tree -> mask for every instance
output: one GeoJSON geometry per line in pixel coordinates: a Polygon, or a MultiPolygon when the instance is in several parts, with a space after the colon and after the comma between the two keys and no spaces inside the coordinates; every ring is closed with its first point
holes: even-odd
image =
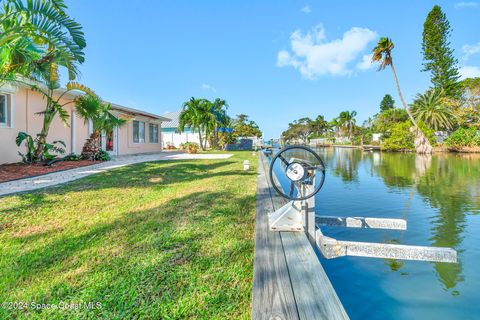
{"type": "Polygon", "coordinates": [[[384,134],[388,132],[392,127],[395,123],[404,122],[408,119],[408,114],[404,109],[398,108],[390,109],[385,111],[381,112],[375,116],[375,120],[373,122],[373,126],[375,131],[384,134]]]}
{"type": "Polygon", "coordinates": [[[382,37],[377,44],[377,46],[373,49],[372,62],[379,62],[379,71],[384,69],[388,66],[390,66],[394,77],[398,93],[401,101],[411,121],[415,128],[415,148],[417,153],[432,153],[433,148],[432,147],[428,140],[422,132],[415,121],[404,99],[400,89],[399,83],[393,63],[393,59],[391,53],[394,47],[392,40],[386,37],[382,37]]]}
{"type": "Polygon", "coordinates": [[[198,131],[199,137],[200,146],[202,150],[205,150],[203,143],[202,132],[205,126],[205,110],[209,110],[209,106],[206,106],[206,102],[205,99],[196,98],[192,97],[191,99],[183,104],[183,109],[179,117],[179,130],[183,132],[188,125],[193,131],[198,131]]]}
{"type": "Polygon", "coordinates": [[[65,67],[68,71],[70,80],[74,80],[77,72],[76,63],[84,63],[84,50],[86,43],[81,25],[68,16],[65,11],[67,7],[63,0],[30,0],[25,2],[21,0],[6,0],[0,13],[0,69],[3,80],[12,80],[18,75],[37,78],[44,79],[41,75],[45,69],[54,61],[58,65],[65,67]]]}
{"type": "Polygon", "coordinates": [[[460,99],[451,99],[447,102],[453,107],[453,111],[456,117],[459,126],[465,128],[473,127],[479,129],[480,129],[480,77],[478,78],[468,78],[461,81],[460,84],[461,84],[463,93],[460,99]]]}
{"type": "Polygon", "coordinates": [[[340,126],[340,130],[347,134],[348,137],[351,141],[356,125],[356,121],[355,117],[358,113],[355,111],[345,111],[341,112],[338,118],[337,117],[340,126]]]}
{"type": "Polygon", "coordinates": [[[307,143],[310,135],[313,131],[312,121],[309,117],[305,117],[294,121],[290,123],[288,129],[282,133],[282,137],[286,140],[284,141],[300,140],[304,143],[307,143]]]}
{"type": "Polygon", "coordinates": [[[234,136],[237,137],[250,137],[254,136],[258,138],[262,136],[262,133],[259,128],[255,121],[251,120],[249,120],[249,116],[245,114],[241,114],[237,115],[237,119],[234,120],[234,136]]]}
{"type": "Polygon", "coordinates": [[[395,102],[391,96],[390,94],[386,94],[383,98],[380,104],[380,108],[381,112],[391,109],[395,108],[394,104],[395,102]]]}
{"type": "Polygon", "coordinates": [[[211,137],[210,145],[214,145],[214,148],[218,148],[219,136],[219,129],[226,129],[230,123],[226,110],[228,108],[228,104],[224,99],[216,98],[211,104],[211,113],[215,116],[212,124],[213,128],[213,138],[211,137]]]}
{"type": "Polygon", "coordinates": [[[60,78],[59,67],[65,67],[68,72],[70,80],[74,80],[78,72],[77,65],[84,62],[84,55],[83,50],[86,45],[81,26],[68,16],[65,11],[67,7],[62,0],[30,0],[25,3],[21,0],[7,0],[3,7],[3,11],[0,17],[0,82],[5,81],[27,85],[32,90],[41,94],[46,101],[45,110],[40,113],[43,117],[43,124],[42,129],[35,140],[36,147],[32,157],[34,161],[42,161],[49,131],[52,122],[57,114],[67,126],[68,112],[63,108],[73,100],[63,104],[62,99],[69,91],[78,90],[91,93],[88,88],[75,82],[70,82],[65,92],[60,92],[60,78]]]}
{"type": "Polygon", "coordinates": [[[76,111],[80,117],[84,119],[85,123],[91,121],[92,123],[93,131],[85,143],[81,153],[83,157],[93,160],[100,150],[101,136],[102,132],[108,133],[112,132],[114,128],[119,127],[125,124],[126,120],[117,118],[111,111],[111,105],[108,103],[104,103],[98,96],[91,94],[87,94],[76,99],[76,111]]]}
{"type": "Polygon", "coordinates": [[[441,6],[435,5],[429,13],[424,24],[422,47],[422,51],[424,58],[423,71],[431,71],[431,81],[434,87],[442,89],[447,97],[454,98],[458,98],[461,93],[461,88],[458,83],[459,73],[457,66],[458,62],[453,55],[453,51],[450,47],[449,37],[451,32],[450,24],[446,16],[442,11],[441,6]]]}
{"type": "Polygon", "coordinates": [[[424,122],[428,126],[435,131],[444,130],[451,130],[454,126],[454,117],[447,104],[442,90],[434,88],[429,90],[428,90],[423,94],[417,94],[414,102],[412,105],[412,112],[416,120],[424,122]]]}
{"type": "Polygon", "coordinates": [[[328,123],[325,119],[323,115],[319,115],[311,122],[312,130],[313,134],[315,134],[315,136],[322,136],[328,129],[328,123]]]}

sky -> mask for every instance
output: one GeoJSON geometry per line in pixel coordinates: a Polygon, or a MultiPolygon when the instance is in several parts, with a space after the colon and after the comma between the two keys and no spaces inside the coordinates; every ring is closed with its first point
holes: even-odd
{"type": "Polygon", "coordinates": [[[421,47],[423,24],[428,13],[435,4],[441,5],[452,26],[451,45],[464,77],[480,76],[480,1],[280,1],[276,0],[248,1],[114,0],[67,0],[69,14],[83,26],[87,42],[86,61],[80,68],[81,73],[80,82],[90,87],[105,100],[160,115],[180,109],[191,96],[212,99],[218,97],[228,101],[230,115],[245,113],[258,123],[266,139],[278,137],[290,122],[301,117],[323,115],[328,121],[344,110],[356,110],[358,124],[378,112],[381,99],[387,93],[391,94],[399,107],[400,103],[390,69],[379,72],[370,62],[369,54],[380,36],[389,36],[395,44],[393,56],[401,86],[407,102],[411,102],[416,94],[425,91],[430,85],[429,74],[422,71],[421,47]]]}

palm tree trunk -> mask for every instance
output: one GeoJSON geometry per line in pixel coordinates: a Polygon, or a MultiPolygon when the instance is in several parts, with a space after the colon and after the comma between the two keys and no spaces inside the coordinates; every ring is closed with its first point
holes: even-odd
{"type": "Polygon", "coordinates": [[[55,113],[51,110],[50,109],[50,105],[48,102],[45,110],[42,129],[38,139],[36,148],[34,154],[34,161],[37,162],[43,160],[42,157],[43,152],[45,147],[46,141],[49,131],[51,124],[55,115],[55,113]]]}
{"type": "Polygon", "coordinates": [[[396,85],[397,90],[401,101],[409,117],[415,128],[414,132],[415,136],[414,141],[415,148],[417,153],[428,154],[432,153],[433,148],[428,140],[418,126],[412,114],[411,113],[409,108],[404,99],[400,88],[399,83],[393,63],[390,64],[393,73],[396,85]]]}
{"type": "Polygon", "coordinates": [[[198,128],[199,136],[199,143],[202,150],[203,151],[205,150],[202,142],[202,135],[200,127],[198,128]]]}

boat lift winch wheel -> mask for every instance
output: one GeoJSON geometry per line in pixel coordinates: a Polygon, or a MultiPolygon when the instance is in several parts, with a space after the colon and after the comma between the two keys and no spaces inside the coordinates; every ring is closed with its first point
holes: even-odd
{"type": "Polygon", "coordinates": [[[287,146],[279,151],[274,157],[271,162],[269,176],[272,185],[275,191],[283,197],[291,201],[301,201],[309,199],[319,192],[323,185],[325,178],[325,166],[320,156],[311,149],[305,146],[287,146]],[[273,178],[275,174],[280,175],[278,174],[283,173],[289,182],[289,187],[285,189],[281,186],[277,177],[273,178]],[[281,168],[281,172],[273,172],[278,161],[281,168]]]}

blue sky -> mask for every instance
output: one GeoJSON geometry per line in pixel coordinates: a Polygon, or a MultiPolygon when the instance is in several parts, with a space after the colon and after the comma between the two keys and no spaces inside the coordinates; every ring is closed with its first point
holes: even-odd
{"type": "Polygon", "coordinates": [[[422,92],[429,87],[429,74],[420,71],[422,62],[421,43],[423,24],[426,16],[434,4],[439,4],[447,15],[453,29],[451,43],[465,75],[480,75],[480,1],[275,1],[173,1],[127,1],[69,0],[69,14],[83,25],[87,40],[86,61],[81,67],[81,82],[91,87],[106,100],[158,114],[176,110],[192,96],[212,99],[219,97],[228,100],[230,115],[246,113],[259,124],[266,138],[277,137],[292,120],[306,116],[313,117],[321,113],[329,120],[344,110],[357,110],[359,123],[376,113],[381,99],[385,93],[390,93],[399,104],[391,71],[378,72],[363,62],[380,36],[390,36],[395,43],[394,60],[405,97],[410,102],[416,93],[422,92]]]}

